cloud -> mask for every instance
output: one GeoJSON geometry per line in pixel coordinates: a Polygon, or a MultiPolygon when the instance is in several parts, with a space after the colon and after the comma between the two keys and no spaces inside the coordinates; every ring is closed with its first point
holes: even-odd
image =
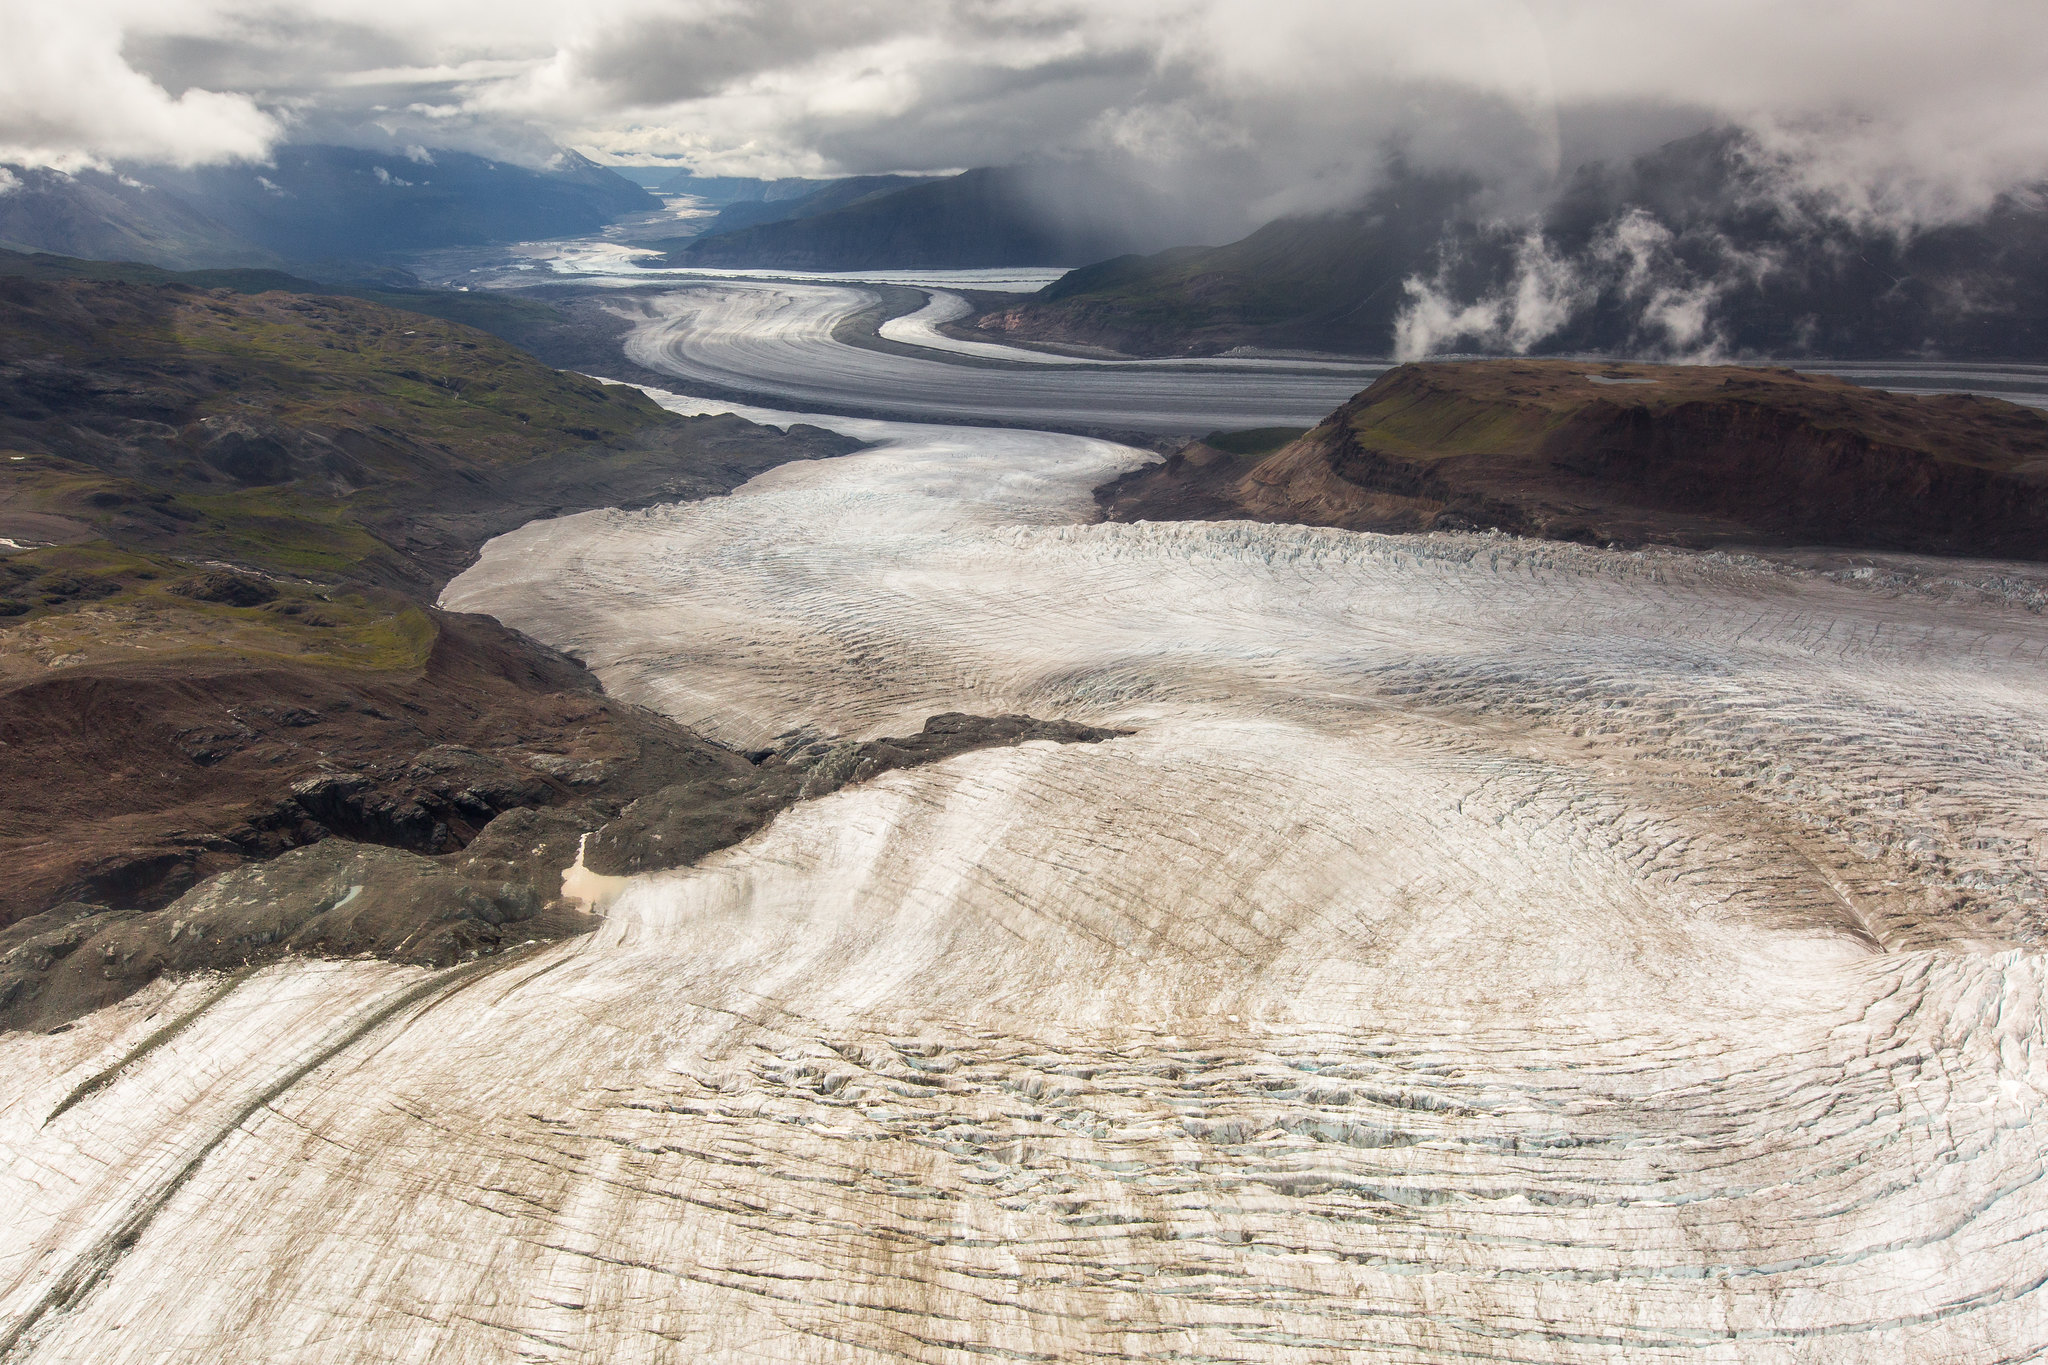
{"type": "Polygon", "coordinates": [[[1598,297],[1598,289],[1577,262],[1554,250],[1541,233],[1530,231],[1517,243],[1512,280],[1504,287],[1469,302],[1458,301],[1443,270],[1433,280],[1414,277],[1404,282],[1409,302],[1395,319],[1394,358],[1405,362],[1447,352],[1458,343],[1480,351],[1526,354],[1534,345],[1555,333],[1598,297]]]}
{"type": "Polygon", "coordinates": [[[2048,92],[2036,55],[2048,47],[2048,9],[2034,0],[1843,0],[1796,6],[1766,0],[1290,0],[583,0],[260,0],[0,0],[0,156],[36,163],[259,158],[278,138],[471,150],[541,165],[562,144],[607,161],[682,161],[703,172],[770,175],[942,170],[1068,152],[1122,157],[1156,189],[1177,191],[1195,229],[1221,240],[1275,214],[1342,206],[1380,178],[1392,149],[1408,165],[1473,172],[1503,218],[1530,212],[1587,156],[1623,156],[1717,123],[1748,127],[1804,187],[1878,220],[1937,222],[1975,214],[2008,187],[2048,178],[2048,92]]]}
{"type": "Polygon", "coordinates": [[[245,93],[187,87],[175,95],[127,63],[119,50],[123,28],[118,16],[91,2],[52,4],[31,0],[8,0],[0,9],[7,40],[0,44],[0,161],[73,170],[123,159],[183,165],[262,156],[281,132],[280,122],[245,93]]]}
{"type": "Polygon", "coordinates": [[[1405,303],[1394,320],[1393,352],[1402,361],[1462,350],[1517,354],[1568,347],[1617,350],[1644,357],[1696,362],[1724,361],[1738,350],[1729,337],[1730,314],[1768,285],[1784,285],[1797,294],[1852,253],[1873,269],[1864,251],[1887,242],[1886,227],[1810,186],[1754,138],[1724,134],[1691,140],[1621,172],[1586,178],[1538,223],[1465,221],[1448,224],[1434,251],[1435,269],[1413,273],[1404,282],[1405,303]]]}

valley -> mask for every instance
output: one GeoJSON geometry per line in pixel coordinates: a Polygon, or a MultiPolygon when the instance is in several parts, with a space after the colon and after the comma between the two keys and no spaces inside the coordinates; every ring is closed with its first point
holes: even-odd
{"type": "MultiPolygon", "coordinates": [[[[1089,743],[1012,742],[825,788],[690,867],[636,875],[578,856],[564,885],[594,931],[446,965],[363,956],[289,958],[234,977],[162,976],[59,1033],[9,1034],[0,1135],[24,1238],[0,1259],[8,1359],[156,1360],[165,1341],[207,1358],[952,1360],[967,1352],[1295,1360],[1995,1360],[2040,1350],[2042,1001],[2045,579],[2029,564],[1887,555],[1876,571],[1795,555],[1590,546],[1463,530],[1399,536],[1243,521],[1100,523],[1093,490],[1157,456],[1091,435],[810,414],[648,387],[670,413],[829,429],[858,449],[766,468],[724,497],[543,517],[491,540],[437,601],[458,620],[487,615],[584,662],[615,705],[642,708],[738,755],[803,740],[849,758],[944,713],[1037,715],[1088,728],[1089,743]]],[[[626,302],[629,353],[689,384],[768,391],[813,358],[867,357],[875,407],[930,391],[938,365],[976,375],[998,422],[1010,377],[1067,373],[898,357],[832,339],[856,287],[730,282],[626,302]]],[[[1254,406],[1255,371],[1169,374],[1213,393],[1202,420],[1310,418],[1308,399],[1254,406]]],[[[1084,379],[1168,436],[1159,367],[1100,366],[1084,379]]]]}
{"type": "Polygon", "coordinates": [[[2048,78],[2048,6],[2016,0],[1913,5],[1166,3],[60,3],[0,0],[0,1365],[2020,1365],[2048,1360],[2048,78]]]}

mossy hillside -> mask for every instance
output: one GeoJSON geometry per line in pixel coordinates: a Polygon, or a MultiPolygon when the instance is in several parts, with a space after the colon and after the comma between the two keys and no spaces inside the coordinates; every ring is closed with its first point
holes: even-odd
{"type": "Polygon", "coordinates": [[[565,448],[618,442],[675,420],[638,391],[554,370],[493,336],[456,323],[349,297],[230,293],[85,282],[39,285],[0,279],[0,361],[73,372],[69,390],[26,381],[9,407],[34,419],[84,410],[99,425],[114,417],[183,426],[212,417],[367,436],[373,464],[379,437],[440,449],[449,462],[494,465],[560,453],[565,448]]]}
{"type": "Polygon", "coordinates": [[[1520,392],[1472,392],[1469,385],[1445,385],[1416,374],[1395,371],[1361,395],[1350,411],[1339,415],[1362,445],[1419,461],[1462,454],[1528,451],[1568,418],[1574,408],[1551,393],[1529,388],[1520,392]]]}
{"type": "Polygon", "coordinates": [[[1723,414],[1723,421],[1751,417],[1794,421],[1812,437],[1841,432],[1871,443],[1987,470],[2010,470],[2035,458],[2044,437],[2041,418],[2028,408],[1967,395],[1907,396],[1874,391],[1831,376],[1731,366],[1679,366],[1548,359],[1538,360],[1443,362],[1405,365],[1389,371],[1325,422],[1345,424],[1359,446],[1416,462],[1468,455],[1539,456],[1565,429],[1593,414],[1635,413],[1657,421],[1680,409],[1723,414]]]}
{"type": "Polygon", "coordinates": [[[182,556],[193,559],[230,559],[257,569],[291,575],[355,575],[393,552],[359,523],[352,501],[286,486],[207,491],[165,490],[42,453],[0,453],[0,508],[32,508],[62,516],[91,538],[145,548],[174,545],[182,556]]]}
{"type": "Polygon", "coordinates": [[[251,268],[220,268],[179,271],[135,262],[93,260],[45,252],[0,249],[0,275],[43,281],[83,280],[148,285],[181,285],[198,289],[224,289],[247,294],[274,290],[318,292],[325,288],[316,282],[273,269],[251,268]]]}
{"type": "Polygon", "coordinates": [[[136,552],[96,541],[26,550],[0,559],[0,676],[15,676],[66,664],[153,661],[193,657],[303,663],[385,671],[408,670],[422,665],[437,633],[427,614],[397,595],[349,585],[251,575],[244,563],[226,571],[235,581],[253,583],[262,601],[243,606],[192,597],[192,584],[223,573],[220,565],[136,552]]]}
{"type": "Polygon", "coordinates": [[[340,288],[299,291],[352,297],[400,311],[420,314],[485,332],[523,348],[542,340],[565,322],[565,313],[551,305],[491,292],[462,292],[438,289],[384,289],[349,286],[340,288]]]}
{"type": "MultiPolygon", "coordinates": [[[[33,509],[61,517],[78,530],[74,540],[90,540],[141,552],[172,551],[183,561],[228,560],[264,573],[291,576],[361,577],[365,569],[394,552],[359,522],[356,499],[335,497],[295,486],[213,489],[162,488],[41,452],[0,452],[0,510],[33,509]]],[[[65,547],[15,557],[25,563],[65,547]]]]}
{"type": "Polygon", "coordinates": [[[195,519],[180,537],[192,553],[224,558],[281,573],[316,577],[360,575],[366,566],[391,555],[391,549],[357,522],[348,503],[321,499],[291,490],[252,489],[220,494],[186,494],[173,498],[172,507],[193,513],[195,519]]]}
{"type": "Polygon", "coordinates": [[[1289,427],[1268,427],[1231,431],[1218,431],[1201,438],[1201,443],[1211,448],[1242,458],[1262,458],[1307,434],[1309,428],[1289,427]]]}
{"type": "Polygon", "coordinates": [[[305,295],[351,297],[401,311],[416,313],[475,328],[521,346],[542,338],[564,323],[561,310],[537,301],[488,292],[324,283],[272,269],[226,268],[176,271],[134,262],[98,261],[46,253],[0,249],[0,276],[42,281],[85,281],[163,286],[204,291],[222,290],[238,294],[277,292],[305,295]]]}
{"type": "Polygon", "coordinates": [[[237,416],[256,412],[279,423],[320,428],[385,428],[443,447],[460,460],[496,464],[558,453],[564,445],[619,441],[669,419],[666,413],[639,391],[548,368],[499,340],[468,327],[355,299],[261,296],[196,300],[176,312],[173,336],[178,347],[222,357],[245,370],[251,382],[199,405],[205,415],[237,416]]]}
{"type": "Polygon", "coordinates": [[[110,657],[232,655],[381,669],[416,667],[434,638],[430,618],[389,588],[422,577],[400,540],[411,510],[501,472],[580,450],[605,458],[678,421],[636,391],[553,370],[492,337],[449,322],[350,298],[233,293],[79,280],[30,288],[11,280],[0,302],[0,361],[21,377],[0,409],[0,535],[27,549],[0,548],[0,671],[110,657]],[[310,436],[339,463],[332,468],[288,458],[277,482],[250,482],[223,471],[204,443],[227,427],[285,447],[310,436]],[[206,570],[227,570],[264,585],[276,600],[248,607],[181,596],[170,587],[206,570]]]}
{"type": "Polygon", "coordinates": [[[0,504],[61,514],[91,538],[0,553],[0,674],[14,674],[31,665],[203,655],[292,660],[354,668],[407,669],[420,665],[435,635],[430,619],[402,596],[374,587],[374,568],[399,565],[396,553],[362,527],[348,503],[279,488],[218,493],[169,493],[46,456],[0,459],[0,504]],[[273,599],[251,608],[198,600],[175,590],[200,575],[223,570],[259,584],[273,599]],[[154,525],[133,515],[138,507],[154,517],[154,525]]]}

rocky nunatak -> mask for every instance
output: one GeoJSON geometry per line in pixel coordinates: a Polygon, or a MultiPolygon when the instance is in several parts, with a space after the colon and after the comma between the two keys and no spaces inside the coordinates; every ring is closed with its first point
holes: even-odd
{"type": "Polygon", "coordinates": [[[1491,530],[1588,544],[1837,548],[2048,560],[2048,415],[2007,401],[1971,395],[1910,396],[1866,389],[1836,378],[1781,369],[1546,360],[1417,363],[1396,367],[1309,432],[1220,433],[1102,486],[1095,494],[1109,520],[1250,519],[1382,532],[1491,530]]]}
{"type": "Polygon", "coordinates": [[[359,777],[319,777],[294,787],[285,819],[311,822],[318,810],[354,835],[386,836],[385,844],[331,836],[233,867],[154,911],[72,900],[0,930],[0,1026],[47,1029],[128,994],[167,972],[233,971],[296,953],[330,956],[368,955],[439,968],[518,944],[585,933],[599,920],[560,896],[563,872],[579,859],[599,873],[628,874],[682,866],[747,837],[789,806],[894,769],[918,766],[972,750],[1034,741],[1097,742],[1125,732],[1015,715],[983,717],[952,713],[931,717],[918,735],[856,742],[795,730],[764,750],[743,754],[706,743],[652,749],[629,761],[547,754],[490,754],[444,744],[423,752],[397,783],[359,777]],[[614,762],[637,773],[640,785],[670,779],[626,806],[600,795],[545,805],[555,783],[604,785],[603,770],[614,762]],[[481,826],[465,840],[436,815],[440,802],[452,808],[449,818],[481,826]],[[393,839],[425,847],[454,846],[434,856],[390,844],[393,839]]]}
{"type": "Polygon", "coordinates": [[[918,735],[854,742],[800,730],[781,735],[772,747],[746,755],[716,771],[706,770],[638,799],[591,838],[584,855],[587,868],[605,875],[624,875],[683,865],[752,834],[780,810],[797,801],[825,795],[893,769],[914,767],[973,750],[1040,741],[1094,743],[1129,732],[1015,715],[988,717],[948,713],[929,718],[918,735]]]}

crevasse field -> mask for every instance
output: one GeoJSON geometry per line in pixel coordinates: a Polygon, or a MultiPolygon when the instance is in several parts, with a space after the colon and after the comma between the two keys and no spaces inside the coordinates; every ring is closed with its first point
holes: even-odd
{"type": "MultiPolygon", "coordinates": [[[[877,443],[847,458],[782,466],[723,500],[539,522],[498,540],[444,598],[579,654],[619,693],[742,746],[802,725],[851,737],[909,732],[935,711],[1024,711],[1131,730],[1112,742],[977,752],[810,801],[696,868],[602,886],[594,935],[436,975],[369,961],[289,963],[238,983],[166,982],[65,1032],[0,1042],[0,1325],[9,1361],[1439,1361],[2004,1362],[2048,1352],[2048,980],[2039,946],[2048,918],[2048,600],[2031,568],[1917,561],[1832,573],[1720,554],[1604,551],[1491,536],[1390,537],[1254,524],[1092,525],[1091,487],[1148,456],[1110,443],[1054,434],[809,418],[877,443]],[[105,1087],[49,1118],[81,1081],[114,1067],[105,1087]]],[[[674,339],[683,303],[648,324],[674,339]]]]}

